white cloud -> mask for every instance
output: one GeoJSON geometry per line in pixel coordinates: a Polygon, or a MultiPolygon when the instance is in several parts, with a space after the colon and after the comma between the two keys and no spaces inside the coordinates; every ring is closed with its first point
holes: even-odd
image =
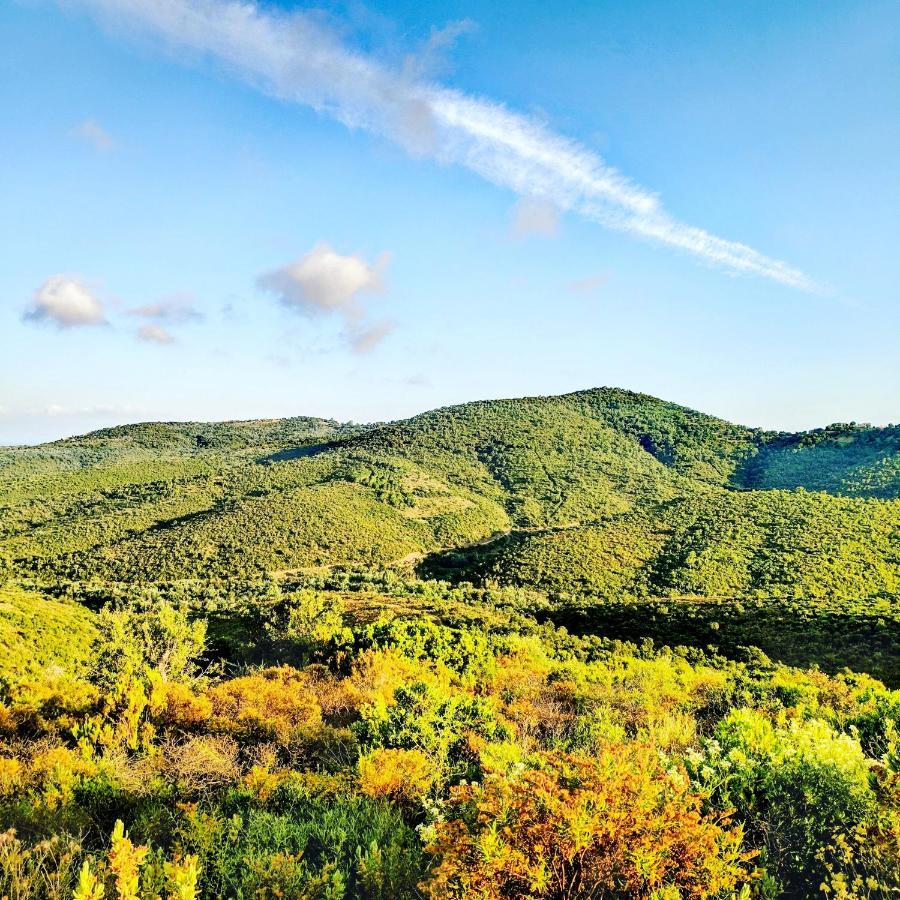
{"type": "Polygon", "coordinates": [[[355,353],[367,353],[376,347],[393,329],[391,322],[366,322],[367,311],[363,295],[383,291],[383,276],[390,259],[389,254],[383,254],[372,264],[359,255],[341,255],[326,242],[319,242],[306,254],[294,262],[262,275],[257,279],[259,287],[276,296],[283,305],[308,317],[333,316],[340,318],[344,324],[344,337],[355,353]]]}
{"type": "Polygon", "coordinates": [[[516,204],[513,210],[513,235],[520,240],[531,236],[554,237],[559,233],[559,211],[555,205],[541,198],[529,197],[523,197],[516,204]]]}
{"type": "Polygon", "coordinates": [[[177,293],[163,298],[157,302],[144,305],[127,310],[128,315],[174,324],[203,319],[202,315],[196,308],[193,296],[188,293],[177,293]]]}
{"type": "Polygon", "coordinates": [[[102,304],[81,281],[74,277],[58,274],[47,279],[34,293],[32,302],[24,315],[25,320],[38,322],[47,321],[52,322],[61,328],[103,324],[105,320],[102,304]]]}
{"type": "Polygon", "coordinates": [[[389,261],[388,255],[383,255],[372,265],[359,255],[340,255],[327,242],[319,242],[306,254],[295,262],[259,276],[258,283],[260,287],[277,296],[285,306],[308,315],[335,313],[353,323],[365,315],[360,295],[366,292],[380,291],[383,287],[382,275],[389,261]]]}
{"type": "Polygon", "coordinates": [[[90,144],[96,149],[102,151],[106,151],[112,149],[114,143],[111,137],[106,130],[101,127],[97,122],[90,118],[84,120],[68,132],[71,137],[78,139],[90,144]]]}
{"type": "Polygon", "coordinates": [[[363,128],[395,140],[414,153],[465,166],[492,183],[525,196],[540,196],[563,211],[572,211],[605,226],[676,248],[735,273],[752,273],[798,289],[816,291],[821,289],[803,272],[750,247],[678,221],[664,209],[658,198],[607,165],[597,152],[551,131],[538,119],[510,111],[506,107],[394,71],[345,46],[309,14],[264,8],[249,0],[75,0],[117,25],[130,24],[151,32],[174,45],[211,56],[268,93],[319,110],[354,128],[363,128]]]}
{"type": "Polygon", "coordinates": [[[175,343],[175,337],[166,329],[162,326],[157,324],[147,323],[139,328],[137,332],[137,337],[143,341],[165,345],[175,343]]]}

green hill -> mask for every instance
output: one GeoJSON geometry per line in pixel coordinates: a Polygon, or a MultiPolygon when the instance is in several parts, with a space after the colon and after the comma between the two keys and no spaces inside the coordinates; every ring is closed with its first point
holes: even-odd
{"type": "Polygon", "coordinates": [[[829,612],[872,609],[896,624],[900,573],[900,427],[835,426],[794,436],[746,428],[644,395],[606,388],[560,396],[477,402],[430,412],[399,422],[362,428],[309,418],[230,423],[149,423],[110,429],[37,447],[0,451],[0,567],[10,576],[52,586],[60,581],[149,583],[204,579],[259,579],[333,568],[416,567],[423,577],[538,588],[558,606],[690,598],[779,600],[829,612]]]}

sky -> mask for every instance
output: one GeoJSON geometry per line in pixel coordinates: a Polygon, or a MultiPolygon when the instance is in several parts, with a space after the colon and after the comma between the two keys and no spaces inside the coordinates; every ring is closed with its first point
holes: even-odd
{"type": "Polygon", "coordinates": [[[460,0],[257,4],[232,0],[6,0],[0,10],[0,444],[33,443],[128,421],[316,416],[375,422],[474,399],[562,393],[605,384],[641,391],[751,426],[799,431],[837,421],[900,422],[900,8],[894,0],[659,2],[645,0],[493,3],[460,0]]]}

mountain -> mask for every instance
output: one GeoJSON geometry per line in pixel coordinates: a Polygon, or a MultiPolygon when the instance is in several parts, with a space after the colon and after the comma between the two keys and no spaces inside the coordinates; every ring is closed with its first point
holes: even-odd
{"type": "Polygon", "coordinates": [[[280,578],[337,566],[414,568],[423,576],[486,584],[525,586],[546,592],[555,606],[665,602],[787,602],[841,616],[853,610],[895,622],[900,582],[900,428],[839,425],[799,434],[774,433],[744,427],[642,394],[602,387],[560,396],[477,402],[441,409],[389,424],[357,427],[311,418],[223,423],[150,423],[114,428],[37,447],[0,450],[0,564],[11,577],[45,583],[98,581],[148,583],[188,579],[280,578]]]}
{"type": "Polygon", "coordinates": [[[749,429],[644,395],[606,388],[560,396],[472,403],[429,412],[404,421],[366,428],[309,418],[227,423],[150,423],[114,428],[37,447],[6,450],[0,457],[3,550],[15,572],[143,580],[272,571],[333,564],[385,564],[427,553],[437,565],[443,552],[457,569],[463,549],[474,561],[464,574],[581,593],[741,595],[751,591],[822,594],[839,590],[867,597],[896,591],[896,499],[900,494],[900,428],[833,427],[794,436],[749,429]]]}

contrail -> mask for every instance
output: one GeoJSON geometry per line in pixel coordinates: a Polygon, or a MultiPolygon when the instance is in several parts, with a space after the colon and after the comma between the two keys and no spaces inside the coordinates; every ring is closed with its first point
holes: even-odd
{"type": "Polygon", "coordinates": [[[557,134],[532,117],[516,113],[499,104],[417,79],[408,71],[396,71],[348,48],[309,13],[280,11],[237,0],[73,0],[115,27],[127,26],[162,38],[173,48],[210,56],[270,95],[312,107],[352,128],[366,129],[400,143],[412,154],[466,167],[489,182],[522,195],[538,197],[607,227],[681,249],[734,273],[752,273],[801,290],[818,293],[823,289],[803,272],[739,242],[727,240],[673,218],[652,193],[633,183],[586,146],[557,134]]]}

